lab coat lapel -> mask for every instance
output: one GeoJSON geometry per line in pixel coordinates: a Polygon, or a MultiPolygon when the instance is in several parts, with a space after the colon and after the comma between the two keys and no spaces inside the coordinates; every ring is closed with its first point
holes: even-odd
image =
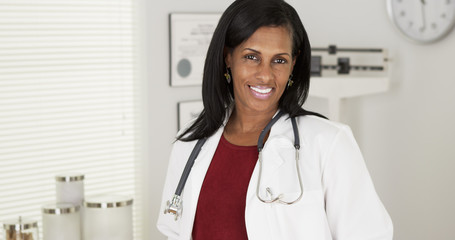
{"type": "Polygon", "coordinates": [[[260,185],[260,192],[261,196],[265,196],[266,187],[264,186],[269,186],[273,185],[273,177],[280,168],[288,161],[292,160],[293,162],[294,158],[284,157],[294,153],[293,140],[293,132],[291,122],[287,115],[284,115],[278,120],[272,128],[268,139],[264,147],[262,154],[262,171],[261,175],[262,177],[260,185]]]}
{"type": "Polygon", "coordinates": [[[182,215],[182,219],[184,224],[181,225],[181,239],[191,239],[191,235],[193,226],[194,219],[198,201],[199,194],[207,171],[215,152],[219,142],[222,133],[225,127],[221,127],[215,134],[208,138],[206,142],[202,148],[192,168],[186,185],[190,187],[186,189],[185,195],[183,199],[184,213],[182,215]]]}
{"type": "MultiPolygon", "coordinates": [[[[286,161],[294,161],[294,158],[290,159],[283,159],[283,151],[291,151],[294,155],[293,140],[293,133],[291,123],[286,114],[278,120],[272,128],[268,139],[264,147],[262,155],[262,169],[259,193],[262,198],[266,198],[266,189],[269,185],[273,190],[276,178],[273,178],[286,161]]],[[[276,219],[268,215],[269,209],[272,205],[261,202],[257,197],[256,191],[257,189],[259,174],[259,162],[257,162],[248,187],[246,203],[245,218],[249,239],[262,239],[273,239],[274,233],[274,228],[276,219]]],[[[269,195],[267,199],[270,199],[269,195]]]]}
{"type": "MultiPolygon", "coordinates": [[[[272,127],[271,131],[262,151],[262,161],[261,186],[260,190],[261,196],[265,196],[265,187],[262,187],[271,180],[266,177],[269,177],[279,169],[287,160],[282,158],[279,153],[283,150],[280,146],[292,144],[284,133],[291,131],[292,135],[292,127],[290,122],[291,121],[287,119],[288,115],[284,114],[272,127]]],[[[247,204],[256,198],[257,201],[256,194],[256,190],[258,182],[259,170],[259,161],[258,161],[253,172],[248,188],[247,193],[247,204]]]]}

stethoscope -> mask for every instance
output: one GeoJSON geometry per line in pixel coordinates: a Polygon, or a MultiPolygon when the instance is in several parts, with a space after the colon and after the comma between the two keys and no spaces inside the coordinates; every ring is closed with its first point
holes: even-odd
{"type": "MultiPolygon", "coordinates": [[[[259,167],[258,182],[256,192],[257,197],[261,202],[268,203],[279,203],[289,205],[296,203],[303,197],[303,185],[299,168],[299,156],[300,142],[298,130],[295,117],[291,118],[294,136],[294,141],[296,168],[297,171],[300,189],[300,195],[293,201],[286,201],[282,200],[284,194],[280,194],[274,198],[270,188],[266,188],[267,193],[271,196],[270,200],[261,198],[259,193],[262,171],[262,150],[264,146],[264,139],[267,133],[283,114],[280,110],[271,120],[262,131],[258,139],[257,150],[258,148],[258,157],[259,167]]],[[[174,195],[171,201],[167,201],[166,205],[165,214],[169,213],[174,215],[176,221],[181,216],[182,210],[182,199],[181,194],[190,173],[192,167],[199,153],[207,138],[203,138],[198,140],[189,157],[182,174],[174,195]]]]}

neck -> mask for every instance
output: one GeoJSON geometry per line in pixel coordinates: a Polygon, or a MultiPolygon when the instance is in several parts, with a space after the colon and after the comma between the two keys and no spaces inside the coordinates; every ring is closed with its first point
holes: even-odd
{"type": "MultiPolygon", "coordinates": [[[[241,146],[252,146],[256,145],[260,134],[265,127],[270,121],[275,113],[276,113],[277,109],[272,109],[269,111],[259,112],[254,112],[242,111],[235,107],[233,111],[226,126],[225,126],[223,135],[230,143],[241,146]]],[[[269,135],[266,135],[265,141],[269,135]]]]}
{"type": "Polygon", "coordinates": [[[273,109],[269,111],[258,113],[251,113],[239,111],[238,109],[234,109],[226,127],[231,131],[238,133],[254,133],[262,131],[276,113],[277,109],[273,109]]]}

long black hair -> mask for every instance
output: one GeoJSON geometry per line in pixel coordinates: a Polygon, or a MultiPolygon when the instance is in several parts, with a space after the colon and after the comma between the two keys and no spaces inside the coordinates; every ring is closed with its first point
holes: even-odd
{"type": "Polygon", "coordinates": [[[292,55],[296,60],[292,75],[293,85],[285,90],[279,101],[279,109],[292,117],[304,115],[321,115],[301,109],[308,96],[310,81],[310,71],[311,49],[308,37],[303,25],[295,9],[283,0],[236,0],[227,8],[221,17],[213,35],[207,54],[204,67],[202,89],[202,94],[204,109],[192,125],[181,133],[177,138],[178,140],[189,141],[211,136],[222,125],[233,102],[233,86],[226,81],[224,75],[226,71],[225,56],[225,49],[232,50],[246,40],[259,28],[264,26],[285,27],[292,33],[292,55]]]}

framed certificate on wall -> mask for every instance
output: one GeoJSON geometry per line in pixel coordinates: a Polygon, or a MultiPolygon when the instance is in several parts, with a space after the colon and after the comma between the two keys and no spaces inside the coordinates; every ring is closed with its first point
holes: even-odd
{"type": "Polygon", "coordinates": [[[221,13],[171,13],[169,17],[170,25],[170,86],[197,86],[202,84],[203,69],[208,47],[215,29],[221,16],[221,13]]]}

